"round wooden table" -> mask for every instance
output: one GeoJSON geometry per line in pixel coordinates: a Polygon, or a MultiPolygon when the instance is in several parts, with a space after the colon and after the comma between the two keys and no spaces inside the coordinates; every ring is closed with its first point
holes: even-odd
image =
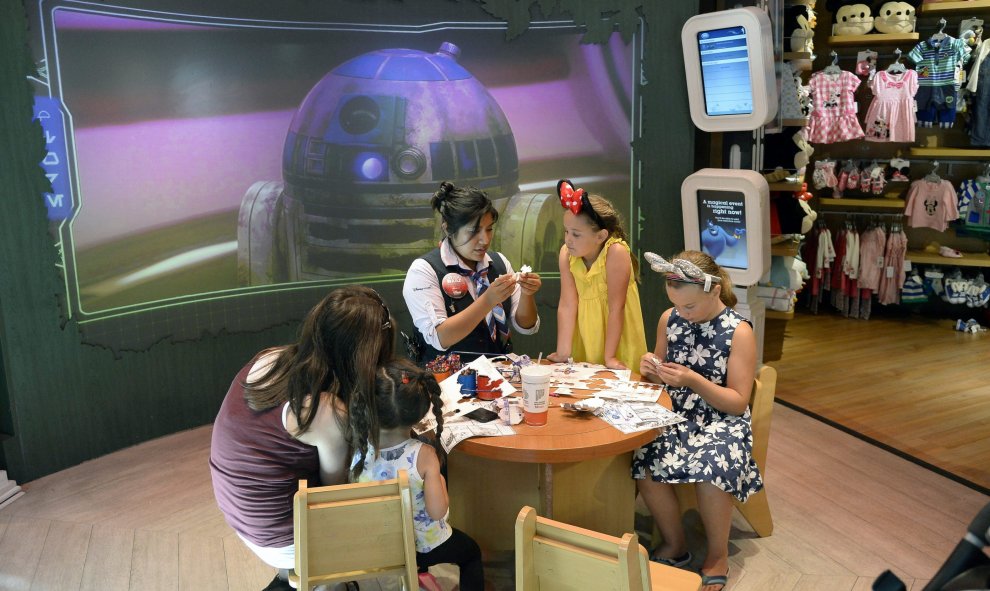
{"type": "MultiPolygon", "coordinates": [[[[500,437],[478,437],[464,440],[453,449],[448,459],[448,485],[451,509],[450,523],[471,535],[483,549],[490,551],[510,550],[514,547],[513,529],[516,516],[524,505],[534,506],[540,515],[615,536],[634,531],[635,484],[630,472],[633,451],[655,439],[656,429],[626,434],[589,413],[560,409],[560,403],[575,400],[569,397],[551,397],[548,421],[544,426],[515,425],[516,435],[500,437]]],[[[670,409],[670,398],[663,391],[660,403],[670,409]]]]}

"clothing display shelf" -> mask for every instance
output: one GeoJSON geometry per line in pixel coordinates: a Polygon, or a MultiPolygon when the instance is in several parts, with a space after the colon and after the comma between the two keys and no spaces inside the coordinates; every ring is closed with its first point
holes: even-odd
{"type": "Polygon", "coordinates": [[[778,182],[772,182],[768,183],[769,189],[772,192],[793,192],[800,191],[804,181],[782,181],[778,182]]]}
{"type": "Polygon", "coordinates": [[[904,210],[906,203],[905,199],[900,198],[893,199],[881,197],[871,198],[852,198],[844,197],[842,198],[818,198],[820,205],[834,207],[859,207],[880,209],[887,210],[904,210]]]}
{"type": "Polygon", "coordinates": [[[855,35],[833,36],[828,37],[828,45],[832,47],[843,46],[861,46],[868,47],[873,46],[905,44],[920,41],[920,34],[916,32],[914,33],[893,33],[877,34],[855,35]]]}
{"type": "Polygon", "coordinates": [[[806,127],[808,120],[805,118],[801,118],[799,119],[782,119],[781,122],[783,127],[806,127]]]}
{"type": "Polygon", "coordinates": [[[918,11],[921,14],[938,14],[961,13],[984,10],[990,10],[990,0],[970,0],[966,1],[957,1],[930,3],[921,4],[918,11]]]}
{"type": "Polygon", "coordinates": [[[793,308],[789,311],[785,312],[774,310],[767,309],[765,312],[765,318],[768,320],[790,320],[794,318],[795,313],[793,308]]]}
{"type": "Polygon", "coordinates": [[[947,159],[970,160],[990,160],[990,149],[951,148],[947,147],[910,147],[910,156],[921,158],[930,158],[942,160],[947,159]]]}
{"type": "Polygon", "coordinates": [[[813,55],[809,52],[784,52],[782,55],[784,61],[801,60],[811,60],[813,55]]]}
{"type": "Polygon", "coordinates": [[[792,240],[788,240],[780,243],[771,244],[771,256],[789,256],[794,257],[799,255],[800,242],[792,240]]]}
{"type": "Polygon", "coordinates": [[[924,264],[967,267],[990,267],[990,255],[983,253],[975,253],[965,252],[961,258],[947,257],[927,252],[914,250],[909,250],[905,258],[916,264],[924,264]]]}

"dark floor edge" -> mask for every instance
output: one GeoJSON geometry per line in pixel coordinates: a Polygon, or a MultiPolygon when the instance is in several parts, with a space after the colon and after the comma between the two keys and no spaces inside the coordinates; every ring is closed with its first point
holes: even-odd
{"type": "Polygon", "coordinates": [[[895,455],[983,494],[990,497],[990,488],[985,487],[944,469],[920,459],[904,451],[882,442],[835,421],[826,417],[806,409],[791,402],[776,398],[775,402],[817,420],[895,455]]]}

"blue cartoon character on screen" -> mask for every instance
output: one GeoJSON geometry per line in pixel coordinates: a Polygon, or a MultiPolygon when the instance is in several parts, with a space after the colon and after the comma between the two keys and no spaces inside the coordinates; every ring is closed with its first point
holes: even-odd
{"type": "Polygon", "coordinates": [[[710,219],[706,221],[706,227],[701,236],[701,240],[703,251],[716,260],[727,247],[731,247],[736,245],[738,241],[745,232],[745,228],[735,228],[731,234],[710,219]]]}

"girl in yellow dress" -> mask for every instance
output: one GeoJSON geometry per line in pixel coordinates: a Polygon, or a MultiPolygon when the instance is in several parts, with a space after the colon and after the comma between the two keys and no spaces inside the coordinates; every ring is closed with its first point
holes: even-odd
{"type": "Polygon", "coordinates": [[[565,235],[559,258],[561,289],[557,318],[558,324],[556,351],[547,357],[553,362],[580,361],[604,365],[614,369],[637,369],[640,357],[647,351],[644,326],[637,284],[638,266],[630,251],[620,217],[612,204],[600,196],[587,194],[581,189],[575,189],[569,180],[560,180],[557,189],[563,206],[565,235]]]}

